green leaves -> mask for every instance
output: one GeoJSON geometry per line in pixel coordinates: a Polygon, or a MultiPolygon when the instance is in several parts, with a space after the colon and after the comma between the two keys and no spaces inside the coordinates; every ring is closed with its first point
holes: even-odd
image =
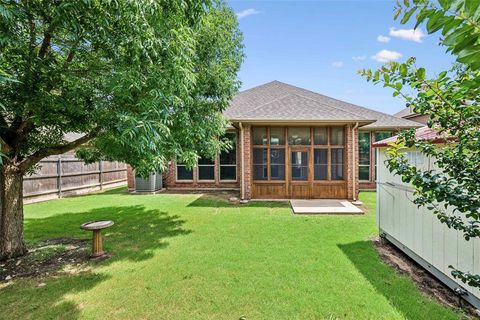
{"type": "Polygon", "coordinates": [[[0,137],[10,142],[15,138],[22,142],[12,153],[21,161],[28,159],[36,152],[56,153],[57,147],[65,144],[64,135],[71,132],[82,134],[98,131],[98,135],[81,152],[82,158],[91,159],[102,157],[123,161],[144,172],[165,168],[166,163],[177,156],[186,158],[192,164],[200,155],[217,153],[223,145],[217,141],[227,127],[222,112],[239,87],[237,73],[243,60],[243,44],[235,14],[222,2],[206,0],[194,1],[177,0],[89,1],[65,0],[60,2],[44,1],[12,1],[0,8],[0,98],[5,110],[0,110],[2,123],[7,122],[0,129],[0,137]],[[17,119],[25,129],[19,137],[12,119],[17,119]],[[40,54],[42,44],[47,49],[40,54]],[[45,37],[47,29],[52,36],[45,37]]]}
{"type": "MultiPolygon", "coordinates": [[[[362,73],[370,82],[379,83],[394,90],[393,96],[403,96],[414,112],[429,117],[428,126],[436,135],[433,140],[442,144],[434,144],[430,141],[418,141],[413,130],[400,133],[397,141],[391,144],[387,152],[387,166],[390,171],[401,176],[402,181],[409,183],[416,189],[413,201],[418,207],[425,206],[443,223],[450,228],[457,230],[467,240],[480,237],[480,173],[478,169],[478,160],[480,156],[480,38],[478,1],[467,1],[463,0],[431,2],[423,1],[415,1],[416,24],[426,23],[427,32],[432,33],[440,30],[445,37],[441,43],[458,61],[450,70],[440,72],[437,77],[427,78],[425,67],[415,67],[415,58],[410,58],[403,64],[393,63],[388,64],[375,71],[365,69],[362,73]],[[401,149],[405,148],[420,150],[426,157],[435,159],[433,170],[423,170],[409,163],[401,149]]],[[[454,269],[452,275],[472,286],[480,286],[480,277],[454,269]]],[[[403,10],[404,15],[401,21],[405,22],[413,16],[412,12],[403,10]]]]}

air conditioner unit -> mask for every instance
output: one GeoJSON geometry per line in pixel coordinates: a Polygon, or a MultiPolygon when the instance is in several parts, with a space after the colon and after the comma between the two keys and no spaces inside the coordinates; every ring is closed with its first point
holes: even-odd
{"type": "Polygon", "coordinates": [[[155,192],[161,190],[163,186],[162,179],[162,174],[161,172],[157,172],[149,175],[149,177],[145,179],[139,176],[135,176],[135,191],[138,192],[155,192]]]}

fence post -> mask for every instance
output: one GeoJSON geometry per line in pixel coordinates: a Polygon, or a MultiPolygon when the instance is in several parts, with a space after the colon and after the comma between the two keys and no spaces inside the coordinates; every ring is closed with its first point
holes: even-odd
{"type": "Polygon", "coordinates": [[[99,178],[100,190],[103,190],[103,163],[101,159],[99,162],[99,178]]]}
{"type": "Polygon", "coordinates": [[[61,158],[60,156],[57,160],[57,183],[58,197],[61,198],[62,198],[62,163],[61,158]]]}

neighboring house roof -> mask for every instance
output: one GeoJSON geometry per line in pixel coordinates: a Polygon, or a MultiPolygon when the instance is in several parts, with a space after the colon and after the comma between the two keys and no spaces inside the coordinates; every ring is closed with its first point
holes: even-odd
{"type": "Polygon", "coordinates": [[[320,121],[358,122],[366,125],[361,128],[372,129],[383,129],[420,127],[418,123],[355,105],[294,86],[277,81],[273,81],[241,92],[234,98],[224,114],[229,119],[233,121],[320,121]]]}
{"type": "Polygon", "coordinates": [[[407,119],[413,117],[418,116],[418,114],[414,112],[413,111],[410,107],[407,107],[394,114],[394,116],[407,119]]]}
{"type": "MultiPolygon", "coordinates": [[[[455,138],[451,136],[449,137],[445,136],[441,136],[433,129],[426,126],[416,129],[415,135],[417,141],[429,141],[437,144],[444,143],[448,140],[455,140],[455,138]]],[[[374,147],[388,147],[389,143],[395,142],[399,136],[392,136],[392,137],[376,142],[371,145],[374,147]]]]}

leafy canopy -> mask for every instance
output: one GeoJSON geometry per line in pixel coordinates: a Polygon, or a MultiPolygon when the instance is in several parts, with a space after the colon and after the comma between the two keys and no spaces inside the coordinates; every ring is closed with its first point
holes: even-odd
{"type": "MultiPolygon", "coordinates": [[[[449,0],[434,1],[418,0],[411,3],[407,0],[403,4],[397,3],[396,17],[401,18],[401,23],[407,23],[413,16],[416,22],[416,27],[423,23],[429,33],[441,32],[440,44],[446,47],[449,52],[456,57],[457,63],[454,67],[429,78],[425,69],[416,65],[414,57],[403,63],[389,63],[376,71],[364,70],[360,72],[370,81],[381,84],[394,90],[393,96],[403,96],[415,113],[429,116],[428,127],[433,128],[444,141],[440,147],[429,141],[416,141],[414,131],[403,132],[388,151],[387,165],[391,171],[401,176],[403,181],[412,184],[415,188],[414,202],[420,206],[426,206],[442,223],[461,232],[466,240],[480,237],[480,172],[479,168],[480,148],[480,18],[479,1],[449,0]],[[435,159],[439,170],[421,170],[409,164],[404,154],[405,148],[417,148],[426,155],[435,159]]],[[[472,286],[480,286],[480,276],[458,270],[451,266],[453,275],[472,286]]]]}
{"type": "Polygon", "coordinates": [[[212,156],[226,144],[218,139],[224,131],[226,123],[221,113],[238,89],[239,83],[236,76],[243,58],[242,36],[234,13],[221,1],[197,0],[123,0],[119,1],[79,0],[45,1],[40,0],[0,1],[0,141],[4,164],[14,165],[23,170],[31,169],[42,157],[64,152],[82,145],[77,154],[90,161],[101,158],[125,161],[144,173],[164,168],[167,160],[177,157],[192,166],[199,156],[212,156]],[[64,135],[71,132],[79,133],[84,136],[74,141],[65,141],[64,135]]]}

